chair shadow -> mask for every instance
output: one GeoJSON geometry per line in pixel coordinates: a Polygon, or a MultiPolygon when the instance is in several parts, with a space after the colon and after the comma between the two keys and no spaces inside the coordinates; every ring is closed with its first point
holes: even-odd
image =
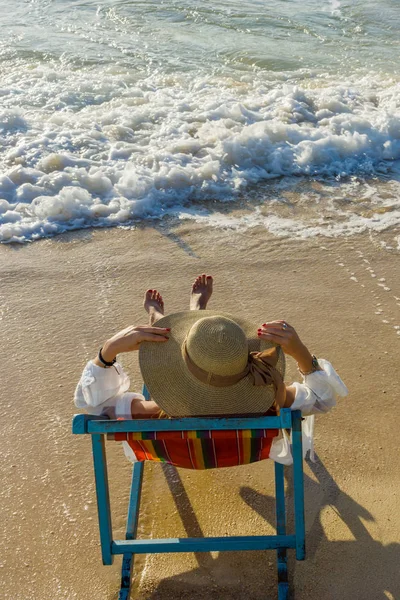
{"type": "MultiPolygon", "coordinates": [[[[245,595],[249,598],[247,581],[251,578],[255,580],[259,566],[259,562],[251,562],[244,566],[243,552],[222,552],[215,558],[208,552],[193,553],[198,563],[198,567],[177,575],[162,580],[154,591],[143,597],[147,600],[165,600],[169,599],[192,600],[197,597],[205,597],[209,600],[234,600],[245,595]]],[[[171,465],[163,464],[162,468],[177,509],[188,537],[204,537],[204,533],[194,511],[178,470],[171,465]]],[[[257,552],[251,552],[253,556],[258,555],[263,564],[265,581],[263,581],[264,599],[269,600],[275,599],[276,591],[275,580],[276,576],[275,557],[271,556],[272,561],[268,565],[265,560],[265,553],[257,552]]]]}
{"type": "MultiPolygon", "coordinates": [[[[400,578],[397,573],[400,562],[400,544],[394,543],[386,546],[373,539],[363,521],[374,522],[372,514],[340,489],[321,460],[317,458],[315,463],[308,463],[316,481],[305,474],[306,537],[307,555],[305,562],[296,563],[293,551],[288,552],[288,564],[291,599],[304,598],[311,600],[314,587],[318,590],[318,598],[322,597],[326,600],[340,600],[350,598],[357,600],[400,600],[400,578]],[[322,525],[322,513],[327,506],[333,509],[352,534],[354,541],[331,541],[327,538],[322,525]]],[[[198,567],[161,581],[155,590],[146,596],[146,600],[166,600],[170,598],[191,599],[197,596],[213,600],[234,600],[245,595],[248,600],[275,599],[277,595],[277,579],[274,553],[256,552],[221,552],[216,559],[209,553],[196,553],[198,567]]],[[[164,473],[188,537],[203,537],[203,533],[177,470],[169,465],[163,465],[164,473]]],[[[240,497],[268,523],[275,527],[275,498],[248,487],[241,487],[240,497]]],[[[288,531],[294,531],[293,516],[292,469],[285,468],[287,486],[286,498],[288,531]]]]}
{"type": "MultiPolygon", "coordinates": [[[[164,463],[162,466],[166,481],[173,497],[178,513],[181,519],[188,537],[204,537],[204,533],[201,528],[186,491],[179,473],[174,466],[164,463]]],[[[210,552],[199,552],[194,554],[199,564],[199,568],[210,568],[214,560],[210,552]]]]}
{"type": "MultiPolygon", "coordinates": [[[[312,598],[301,594],[306,582],[315,578],[315,573],[319,571],[318,584],[319,590],[323,579],[324,598],[335,600],[351,598],[355,600],[389,600],[400,599],[400,578],[397,573],[400,562],[400,544],[394,543],[386,546],[372,537],[363,521],[374,522],[374,517],[369,511],[340,489],[320,458],[316,456],[316,462],[306,461],[316,480],[304,474],[306,525],[306,560],[302,563],[297,563],[292,552],[288,552],[288,566],[291,598],[302,597],[312,598]],[[354,541],[331,541],[327,537],[322,524],[322,512],[328,507],[333,510],[350,531],[354,541]]],[[[243,487],[240,492],[242,499],[272,525],[275,521],[275,502],[273,497],[263,495],[250,488],[243,487]]],[[[292,469],[285,468],[285,475],[287,483],[286,499],[288,526],[288,531],[294,531],[294,525],[292,469]]]]}

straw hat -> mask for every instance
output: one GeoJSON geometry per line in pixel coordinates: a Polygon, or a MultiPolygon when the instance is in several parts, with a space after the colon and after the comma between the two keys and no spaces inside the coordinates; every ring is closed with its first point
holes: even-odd
{"type": "Polygon", "coordinates": [[[257,328],[246,320],[224,313],[207,311],[187,311],[168,315],[157,321],[156,326],[170,328],[169,341],[164,344],[147,342],[140,343],[139,362],[143,378],[152,398],[169,416],[196,416],[264,414],[273,404],[277,390],[282,393],[283,380],[285,369],[285,358],[281,347],[257,337],[257,328]],[[256,354],[255,361],[259,353],[265,351],[263,355],[272,355],[266,359],[272,366],[266,367],[275,379],[275,383],[259,369],[260,360],[255,368],[250,353],[256,354]]]}

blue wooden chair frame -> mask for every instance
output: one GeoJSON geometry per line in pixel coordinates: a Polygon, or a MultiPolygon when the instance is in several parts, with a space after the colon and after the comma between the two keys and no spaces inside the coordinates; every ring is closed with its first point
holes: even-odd
{"type": "Polygon", "coordinates": [[[182,552],[235,551],[275,549],[277,553],[278,591],[278,600],[288,600],[289,594],[287,563],[287,549],[295,549],[296,560],[305,560],[305,550],[304,490],[301,421],[301,412],[283,408],[279,416],[251,418],[194,418],[151,420],[109,420],[103,417],[79,414],[74,416],[72,430],[74,434],[91,434],[92,444],[102,559],[104,565],[112,565],[114,555],[123,555],[121,582],[119,600],[128,600],[130,593],[132,565],[135,554],[182,552]],[[294,517],[295,533],[288,535],[286,531],[286,516],[283,465],[275,463],[276,525],[276,535],[157,539],[136,539],[144,464],[140,462],[134,464],[133,468],[125,540],[113,540],[105,445],[105,434],[122,432],[171,431],[206,430],[218,430],[267,429],[291,429],[292,435],[294,504],[294,517]]]}

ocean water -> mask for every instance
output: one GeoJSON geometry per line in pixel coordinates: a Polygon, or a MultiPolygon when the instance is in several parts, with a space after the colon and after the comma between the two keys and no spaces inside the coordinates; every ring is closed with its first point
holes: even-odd
{"type": "Polygon", "coordinates": [[[258,0],[156,0],[0,0],[0,241],[24,243],[77,228],[122,226],[169,217],[207,222],[216,227],[244,228],[262,225],[276,235],[297,237],[349,235],[367,230],[388,248],[400,248],[400,4],[395,0],[271,0],[265,3],[258,0]]]}

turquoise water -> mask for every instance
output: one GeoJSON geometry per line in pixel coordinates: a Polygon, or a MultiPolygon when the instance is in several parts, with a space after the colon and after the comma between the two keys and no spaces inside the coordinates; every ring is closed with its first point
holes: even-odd
{"type": "Polygon", "coordinates": [[[351,0],[347,1],[294,0],[236,2],[232,1],[202,2],[175,0],[157,2],[147,1],[54,1],[36,0],[25,2],[2,0],[0,6],[2,32],[2,59],[40,60],[63,59],[76,65],[115,65],[127,67],[131,71],[150,74],[157,68],[166,73],[191,72],[234,74],[261,69],[276,71],[294,71],[305,68],[324,73],[343,73],[358,70],[398,74],[400,40],[398,33],[400,26],[400,10],[397,2],[388,0],[372,1],[351,0]]]}
{"type": "MultiPolygon", "coordinates": [[[[0,241],[27,241],[82,227],[119,225],[167,215],[208,220],[210,201],[244,201],[255,210],[241,225],[259,223],[266,214],[273,219],[274,227],[264,217],[263,224],[278,235],[344,235],[367,229],[373,231],[396,230],[399,224],[400,97],[399,54],[400,7],[393,1],[329,1],[215,2],[173,1],[163,2],[37,0],[22,2],[0,0],[0,241]],[[281,210],[289,192],[300,198],[298,216],[281,210]]],[[[218,224],[214,209],[212,219],[218,224]]]]}

